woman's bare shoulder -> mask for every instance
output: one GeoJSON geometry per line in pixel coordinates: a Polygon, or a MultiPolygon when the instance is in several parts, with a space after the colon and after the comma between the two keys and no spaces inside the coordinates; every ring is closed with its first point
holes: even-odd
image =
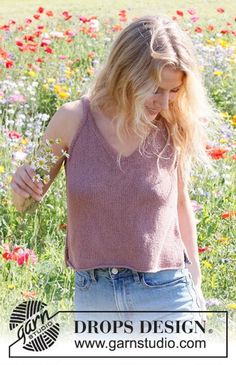
{"type": "Polygon", "coordinates": [[[61,126],[63,129],[65,133],[64,134],[66,138],[66,141],[65,139],[67,149],[69,149],[71,143],[75,134],[79,127],[82,121],[83,115],[83,105],[81,100],[74,100],[76,101],[71,101],[66,103],[62,105],[62,111],[64,115],[64,122],[61,126]],[[65,126],[66,124],[67,129],[66,133],[65,131],[65,126]]]}

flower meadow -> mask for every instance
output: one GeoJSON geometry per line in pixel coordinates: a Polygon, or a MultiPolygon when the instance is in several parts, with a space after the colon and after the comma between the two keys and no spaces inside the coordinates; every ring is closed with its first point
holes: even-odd
{"type": "MultiPolygon", "coordinates": [[[[20,24],[12,18],[4,24],[0,24],[0,160],[0,263],[1,321],[7,323],[12,309],[24,299],[37,299],[47,303],[52,312],[59,310],[73,310],[74,272],[64,264],[64,249],[66,230],[66,198],[64,173],[60,172],[36,210],[32,213],[21,213],[16,210],[11,200],[10,184],[13,172],[37,149],[41,137],[51,117],[62,104],[68,101],[79,99],[88,88],[99,66],[103,61],[114,38],[132,18],[127,9],[121,9],[119,13],[110,18],[72,14],[68,9],[57,15],[49,9],[40,7],[20,24]]],[[[202,75],[209,94],[219,112],[219,119],[211,121],[209,128],[210,139],[206,147],[209,154],[214,161],[215,173],[205,173],[201,170],[195,171],[190,196],[195,214],[198,234],[198,242],[203,278],[203,289],[208,309],[229,310],[231,322],[235,320],[236,300],[235,276],[236,268],[236,207],[235,203],[236,159],[235,147],[236,107],[236,14],[227,14],[222,6],[209,16],[209,21],[202,21],[196,8],[185,11],[177,8],[173,14],[168,14],[188,32],[194,43],[202,75]]]]}

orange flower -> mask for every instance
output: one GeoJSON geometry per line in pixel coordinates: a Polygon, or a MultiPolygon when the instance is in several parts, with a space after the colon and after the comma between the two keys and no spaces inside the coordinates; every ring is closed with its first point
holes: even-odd
{"type": "Polygon", "coordinates": [[[32,299],[36,297],[37,293],[32,291],[33,292],[29,291],[24,291],[20,293],[22,294],[24,298],[32,298],[32,299]]]}
{"type": "Polygon", "coordinates": [[[211,159],[217,160],[221,158],[226,158],[225,153],[228,152],[228,149],[224,148],[215,148],[208,145],[206,147],[207,153],[213,158],[211,159]]]}
{"type": "Polygon", "coordinates": [[[236,212],[232,211],[234,212],[225,212],[221,214],[221,218],[224,219],[229,218],[235,216],[236,216],[236,212]]]}
{"type": "Polygon", "coordinates": [[[59,225],[59,229],[63,229],[62,230],[67,228],[67,224],[63,224],[63,223],[59,225]]]}

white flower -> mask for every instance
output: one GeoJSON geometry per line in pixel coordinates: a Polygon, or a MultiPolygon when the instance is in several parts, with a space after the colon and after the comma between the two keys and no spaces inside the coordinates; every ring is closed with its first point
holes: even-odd
{"type": "Polygon", "coordinates": [[[98,20],[96,19],[91,19],[90,22],[90,28],[95,32],[99,31],[99,28],[100,24],[98,20]]]}
{"type": "Polygon", "coordinates": [[[25,159],[27,155],[26,153],[19,151],[15,152],[12,154],[13,159],[16,160],[21,160],[21,161],[25,159]]]}
{"type": "Polygon", "coordinates": [[[69,158],[69,154],[64,150],[62,148],[62,152],[63,156],[67,157],[68,158],[69,158]]]}

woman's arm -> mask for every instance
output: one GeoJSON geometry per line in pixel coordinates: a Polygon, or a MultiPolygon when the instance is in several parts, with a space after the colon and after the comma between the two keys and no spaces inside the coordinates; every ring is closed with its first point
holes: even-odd
{"type": "Polygon", "coordinates": [[[197,237],[196,221],[195,217],[188,191],[184,184],[179,168],[177,168],[178,180],[178,201],[177,208],[178,212],[179,226],[182,240],[186,248],[187,253],[192,264],[188,268],[192,275],[194,283],[196,287],[201,287],[201,271],[199,259],[197,237]]]}
{"type": "Polygon", "coordinates": [[[189,258],[192,263],[188,268],[192,275],[194,283],[196,287],[201,287],[201,271],[199,259],[197,239],[197,233],[195,217],[191,203],[190,198],[186,198],[183,202],[178,203],[178,214],[180,231],[182,240],[186,248],[189,258]]]}

